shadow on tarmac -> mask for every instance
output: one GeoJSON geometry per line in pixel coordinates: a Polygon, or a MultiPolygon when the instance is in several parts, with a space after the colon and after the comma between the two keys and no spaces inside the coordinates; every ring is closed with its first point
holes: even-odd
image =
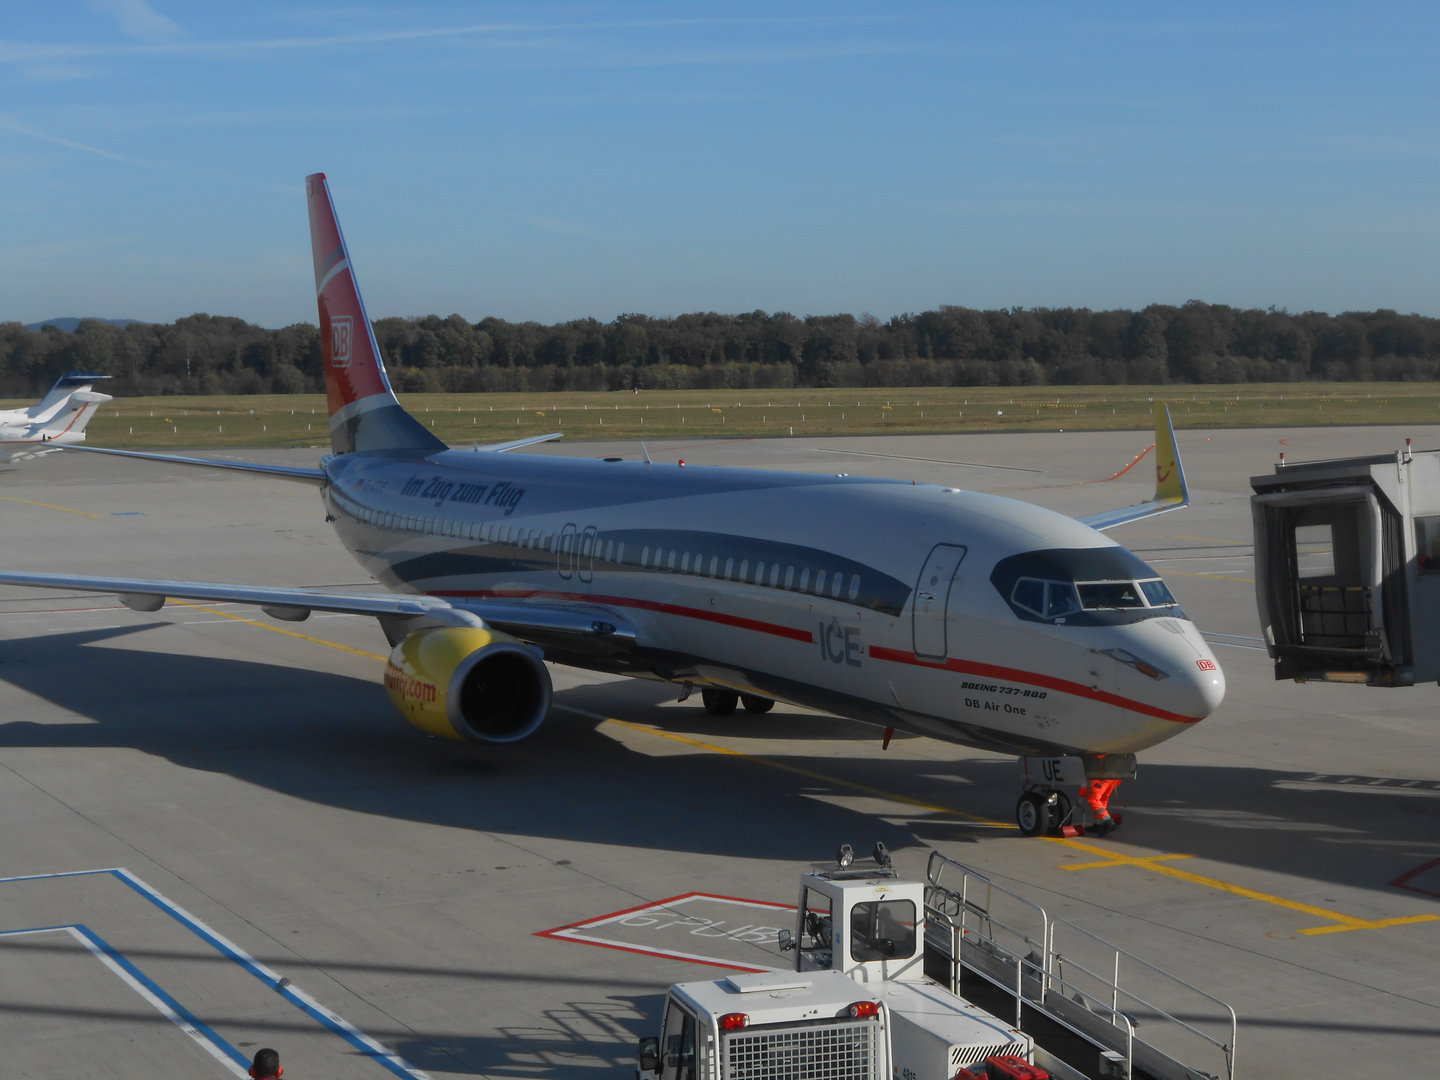
{"type": "MultiPolygon", "coordinates": [[[[249,661],[143,651],[124,645],[160,623],[8,641],[0,652],[0,679],[86,718],[83,723],[61,724],[11,720],[0,725],[0,747],[123,747],[156,754],[183,766],[228,775],[286,795],[361,812],[484,830],[699,853],[806,862],[815,857],[815,837],[851,836],[865,846],[880,838],[894,850],[941,841],[1014,837],[923,810],[896,810],[897,826],[820,799],[854,797],[854,789],[825,781],[832,777],[1007,823],[1019,790],[1012,760],[987,754],[942,764],[886,756],[873,726],[779,708],[769,714],[710,717],[699,704],[674,707],[675,688],[632,679],[557,692],[555,703],[645,724],[699,739],[727,736],[778,742],[851,741],[853,757],[765,754],[766,760],[807,775],[667,742],[660,757],[636,752],[597,730],[598,721],[559,707],[535,736],[513,747],[456,745],[420,734],[396,718],[378,682],[249,661]],[[647,814],[595,812],[624,803],[624,792],[645,791],[647,814]],[[727,797],[743,793],[748,812],[715,820],[727,797]]],[[[1336,884],[1380,886],[1440,853],[1440,788],[1405,789],[1389,778],[1326,778],[1278,769],[1141,764],[1141,777],[1120,790],[1125,828],[1101,843],[1178,851],[1225,863],[1289,872],[1336,884]]]]}

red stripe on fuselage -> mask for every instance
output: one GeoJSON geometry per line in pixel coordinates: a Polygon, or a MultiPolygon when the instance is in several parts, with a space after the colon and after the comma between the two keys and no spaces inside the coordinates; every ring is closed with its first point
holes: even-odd
{"type": "Polygon", "coordinates": [[[1071,681],[1050,676],[1001,666],[958,660],[935,662],[922,659],[907,651],[890,649],[882,646],[870,646],[869,655],[875,659],[1041,687],[1178,723],[1196,723],[1203,718],[1186,716],[1071,681]]]}
{"type": "MultiPolygon", "coordinates": [[[[1196,723],[1203,718],[1189,717],[1070,681],[1042,674],[988,664],[953,660],[938,663],[920,659],[910,652],[872,645],[867,652],[874,659],[1046,688],[1177,723],[1196,723]]],[[[626,597],[540,590],[465,590],[440,592],[431,595],[451,597],[526,599],[539,597],[639,609],[702,620],[773,635],[810,644],[816,643],[812,633],[785,626],[713,611],[626,597]]]]}

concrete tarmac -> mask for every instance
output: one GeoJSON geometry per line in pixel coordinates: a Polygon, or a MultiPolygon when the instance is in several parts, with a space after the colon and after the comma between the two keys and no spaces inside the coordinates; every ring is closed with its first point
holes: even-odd
{"type": "MultiPolygon", "coordinates": [[[[724,973],[666,953],[772,965],[776,909],[689,899],[680,918],[639,915],[550,937],[540,933],[691,893],[794,904],[796,874],[847,840],[863,851],[880,839],[917,875],[932,847],[994,876],[1037,902],[1232,1003],[1239,1014],[1237,1076],[1306,1078],[1358,1067],[1384,1075],[1429,1075],[1440,1046],[1440,868],[1440,770],[1434,686],[1393,689],[1277,683],[1257,639],[1247,480],[1285,452],[1291,461],[1440,444],[1440,429],[1343,428],[1179,433],[1195,506],[1113,532],[1163,574],[1189,614],[1215,640],[1230,692],[1216,716],[1141,756],[1140,778],[1121,787],[1125,826],[1103,841],[1023,840],[1009,825],[1020,786],[1012,758],[901,736],[884,752],[877,729],[782,705],[766,716],[710,717],[670,686],[554,668],[556,709],[537,735],[516,747],[478,749],[441,743],[403,725],[379,685],[385,640],[373,620],[320,616],[288,625],[239,606],[175,604],[141,615],[104,596],[13,589],[0,592],[0,969],[0,1036],[8,1076],[237,1076],[259,1045],[275,1046],[294,1080],[364,1076],[631,1077],[636,1037],[655,1033],[666,985],[724,973]]],[[[327,527],[316,491],[304,485],[71,452],[0,468],[3,568],[355,589],[369,584],[327,527]]],[[[1152,440],[1146,432],[651,443],[654,460],[889,476],[991,491],[1081,515],[1149,498],[1150,457],[1112,481],[1152,440]]],[[[558,444],[542,453],[639,457],[637,444],[558,444]]],[[[231,452],[235,458],[314,464],[316,450],[231,452]]]]}

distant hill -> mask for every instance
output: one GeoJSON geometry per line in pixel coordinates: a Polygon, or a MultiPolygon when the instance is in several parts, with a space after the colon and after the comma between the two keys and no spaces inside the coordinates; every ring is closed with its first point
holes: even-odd
{"type": "MultiPolygon", "coordinates": [[[[69,333],[74,332],[83,319],[79,317],[62,317],[29,324],[25,324],[25,328],[32,331],[39,331],[46,326],[53,326],[62,331],[69,333]]],[[[122,328],[143,321],[132,319],[104,319],[96,318],[95,321],[122,328]]]]}

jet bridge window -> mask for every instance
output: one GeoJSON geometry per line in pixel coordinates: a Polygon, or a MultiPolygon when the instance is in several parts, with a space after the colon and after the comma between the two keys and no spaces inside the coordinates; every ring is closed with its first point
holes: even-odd
{"type": "Polygon", "coordinates": [[[1417,562],[1420,573],[1429,574],[1440,573],[1440,516],[1415,517],[1417,562]]]}
{"type": "Polygon", "coordinates": [[[890,900],[860,903],[850,909],[850,949],[853,960],[861,962],[891,959],[905,959],[914,955],[916,944],[916,909],[912,900],[890,900]]]}

